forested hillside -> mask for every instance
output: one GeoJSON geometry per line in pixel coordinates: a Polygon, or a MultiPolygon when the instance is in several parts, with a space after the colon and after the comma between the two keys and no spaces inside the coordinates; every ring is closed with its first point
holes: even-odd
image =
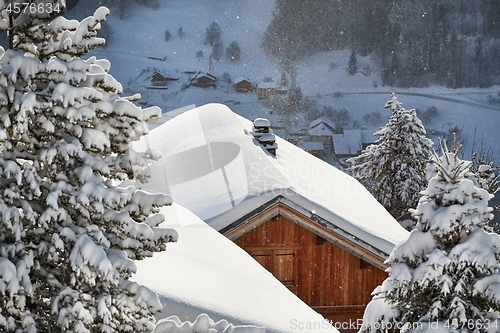
{"type": "Polygon", "coordinates": [[[431,0],[404,0],[398,1],[380,0],[366,1],[362,0],[342,1],[318,0],[276,0],[276,8],[273,20],[267,29],[263,44],[267,53],[280,59],[287,65],[314,53],[330,50],[352,49],[359,55],[373,55],[381,68],[383,84],[404,87],[413,87],[425,86],[432,83],[454,88],[463,87],[487,87],[497,83],[500,72],[500,0],[445,0],[438,2],[431,0]]]}

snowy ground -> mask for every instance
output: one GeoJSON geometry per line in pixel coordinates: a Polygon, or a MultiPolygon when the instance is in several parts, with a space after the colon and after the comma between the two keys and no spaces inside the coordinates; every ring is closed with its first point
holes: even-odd
{"type": "MultiPolygon", "coordinates": [[[[202,0],[176,1],[159,1],[159,8],[155,10],[138,6],[129,12],[127,17],[120,19],[116,10],[109,16],[108,21],[115,31],[113,40],[106,50],[95,50],[93,54],[110,60],[112,65],[111,72],[124,86],[127,93],[140,92],[143,96],[142,105],[158,105],[165,112],[193,104],[197,106],[213,102],[223,103],[239,114],[251,119],[261,116],[269,116],[269,112],[254,94],[238,94],[221,82],[216,89],[191,87],[184,91],[180,88],[189,78],[185,70],[209,72],[209,56],[212,47],[203,44],[205,37],[205,30],[211,22],[217,21],[222,29],[222,41],[225,47],[236,39],[242,51],[241,60],[233,63],[224,58],[219,62],[214,62],[214,70],[210,71],[220,78],[225,72],[233,79],[243,76],[256,83],[269,76],[278,82],[282,71],[275,60],[266,57],[261,48],[261,40],[265,30],[272,18],[274,2],[265,0],[221,0],[216,3],[202,0]],[[180,79],[177,83],[170,84],[167,90],[147,90],[150,76],[155,70],[180,79]],[[165,30],[169,30],[172,36],[168,43],[164,39],[165,30]],[[198,50],[204,51],[204,57],[199,60],[195,55],[198,50]],[[180,26],[186,35],[181,39],[177,34],[180,26]],[[168,58],[164,61],[155,60],[147,57],[168,58]]],[[[350,50],[322,53],[297,63],[298,83],[304,95],[316,101],[319,111],[326,105],[336,109],[347,108],[351,121],[343,128],[348,129],[356,119],[361,126],[375,130],[386,122],[389,114],[383,107],[391,91],[396,91],[404,107],[425,110],[432,106],[437,107],[438,115],[426,127],[431,138],[436,142],[442,131],[456,126],[463,131],[463,137],[467,137],[464,150],[467,156],[472,151],[474,142],[476,149],[482,139],[493,155],[500,161],[500,151],[496,143],[500,142],[500,132],[495,130],[500,121],[500,107],[489,106],[487,95],[495,96],[500,90],[498,86],[486,89],[460,89],[454,90],[435,86],[417,89],[401,89],[381,86],[380,76],[370,58],[358,58],[358,66],[360,70],[368,66],[372,72],[368,77],[361,73],[351,76],[345,72],[350,50]],[[377,124],[367,124],[361,117],[373,111],[381,112],[382,118],[377,124]]],[[[91,10],[81,2],[75,9],[80,14],[91,10]]],[[[305,124],[302,116],[298,116],[296,120],[305,124]]]]}

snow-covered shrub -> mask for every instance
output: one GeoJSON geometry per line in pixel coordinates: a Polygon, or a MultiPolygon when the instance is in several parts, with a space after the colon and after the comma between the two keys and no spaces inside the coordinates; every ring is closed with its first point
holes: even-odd
{"type": "Polygon", "coordinates": [[[229,323],[225,320],[221,320],[215,323],[207,314],[200,314],[195,321],[191,323],[190,321],[183,322],[176,316],[172,316],[159,321],[155,330],[154,333],[189,333],[208,332],[215,333],[219,332],[230,333],[266,333],[266,328],[249,325],[243,325],[235,326],[229,323]]]}
{"type": "Polygon", "coordinates": [[[498,234],[488,232],[484,229],[492,217],[488,201],[493,197],[487,191],[477,186],[470,171],[471,162],[459,159],[456,151],[451,151],[443,144],[441,156],[434,155],[433,168],[429,168],[431,177],[427,187],[423,192],[417,207],[410,211],[418,222],[408,239],[395,247],[387,261],[390,265],[388,270],[389,276],[373,293],[374,297],[365,310],[362,332],[382,332],[388,329],[404,329],[410,332],[432,331],[465,332],[483,332],[498,328],[500,321],[494,313],[500,311],[500,277],[499,270],[500,248],[500,238],[498,234]]]}
{"type": "Polygon", "coordinates": [[[146,180],[148,159],[156,157],[152,151],[139,154],[130,148],[130,143],[148,132],[146,122],[159,118],[161,111],[156,107],[142,109],[131,103],[139,96],[121,97],[122,87],[109,73],[110,62],[93,57],[83,60],[79,57],[105,41],[95,36],[109,12],[107,8],[98,8],[93,15],[80,21],[68,20],[54,12],[53,1],[40,1],[30,3],[16,1],[21,13],[12,16],[12,2],[0,1],[0,29],[9,30],[9,50],[0,49],[0,332],[148,332],[154,329],[153,314],[162,309],[157,295],[146,288],[128,280],[136,268],[134,262],[164,249],[166,242],[176,240],[175,231],[156,228],[165,219],[158,211],[159,207],[170,204],[171,199],[163,195],[153,195],[137,190],[134,185],[134,178],[146,180]]]}
{"type": "Polygon", "coordinates": [[[426,131],[414,109],[407,111],[392,93],[392,99],[386,103],[385,107],[391,109],[392,113],[387,124],[374,134],[379,137],[375,143],[369,146],[358,156],[347,160],[351,165],[349,171],[368,188],[374,196],[391,214],[395,218],[401,221],[409,218],[408,208],[415,207],[420,195],[419,193],[425,185],[426,166],[431,155],[432,141],[426,137],[426,131]]]}
{"type": "Polygon", "coordinates": [[[364,76],[370,76],[372,71],[371,70],[370,66],[368,65],[367,65],[363,67],[361,71],[364,76]]]}

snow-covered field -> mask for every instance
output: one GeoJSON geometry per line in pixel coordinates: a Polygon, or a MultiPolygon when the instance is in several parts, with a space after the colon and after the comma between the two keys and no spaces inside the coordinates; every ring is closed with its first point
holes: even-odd
{"type": "MultiPolygon", "coordinates": [[[[111,72],[124,86],[127,93],[140,92],[143,96],[143,105],[159,105],[164,113],[193,103],[197,106],[213,102],[223,103],[239,114],[249,119],[264,116],[275,119],[257,98],[255,94],[236,93],[224,83],[220,83],[217,89],[191,87],[183,91],[179,88],[190,78],[183,71],[197,71],[208,72],[211,47],[203,44],[206,35],[205,31],[211,22],[217,21],[222,29],[221,39],[225,48],[235,39],[241,48],[241,60],[232,63],[223,56],[210,72],[221,78],[225,72],[233,79],[243,76],[256,84],[268,76],[279,82],[282,71],[275,60],[265,56],[261,47],[261,40],[265,30],[272,18],[274,2],[265,0],[221,0],[216,2],[200,0],[178,1],[159,1],[159,7],[155,10],[138,6],[129,12],[125,18],[120,19],[117,10],[113,11],[107,20],[114,29],[113,40],[106,50],[95,50],[92,54],[109,59],[112,65],[111,72]],[[170,85],[168,90],[147,90],[151,74],[156,70],[180,80],[170,85]],[[172,36],[168,42],[164,41],[165,30],[169,30],[172,36]],[[181,26],[186,35],[182,38],[177,35],[177,31],[181,26]],[[202,59],[195,58],[198,50],[205,52],[202,59]],[[163,58],[167,57],[165,61],[155,60],[147,57],[163,58]]],[[[440,133],[456,126],[462,130],[462,138],[466,138],[464,153],[469,157],[475,143],[476,150],[482,139],[496,159],[500,161],[498,144],[500,135],[496,128],[500,122],[500,107],[490,106],[487,95],[495,96],[500,90],[499,86],[483,89],[450,89],[434,86],[423,88],[404,89],[381,86],[380,76],[370,57],[358,58],[358,66],[360,70],[368,66],[372,72],[368,77],[359,72],[354,77],[346,73],[350,50],[319,53],[295,64],[298,74],[297,81],[304,95],[315,101],[319,110],[328,105],[336,109],[346,108],[349,112],[351,122],[343,128],[348,129],[356,119],[361,126],[375,130],[386,122],[389,114],[383,107],[391,91],[395,91],[405,108],[417,108],[423,112],[434,105],[439,112],[426,126],[430,137],[436,142],[440,133]],[[375,111],[381,112],[382,117],[377,124],[369,124],[363,121],[362,116],[375,111]]],[[[82,1],[74,10],[82,12],[90,11],[82,1]]],[[[305,124],[302,116],[296,120],[305,124]]]]}

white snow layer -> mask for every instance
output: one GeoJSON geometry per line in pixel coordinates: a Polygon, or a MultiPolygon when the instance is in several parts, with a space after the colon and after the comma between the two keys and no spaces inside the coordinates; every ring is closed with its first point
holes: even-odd
{"type": "Polygon", "coordinates": [[[240,325],[236,327],[225,320],[221,320],[215,323],[207,314],[200,314],[193,323],[188,321],[182,322],[177,316],[173,316],[161,320],[156,327],[154,333],[188,333],[209,332],[214,333],[218,332],[231,333],[265,333],[266,329],[262,327],[258,327],[250,325],[240,325]]]}
{"type": "MultiPolygon", "coordinates": [[[[196,320],[200,314],[205,313],[214,321],[226,320],[233,325],[252,325],[265,328],[265,333],[330,332],[337,332],[329,323],[292,293],[250,256],[236,245],[202,221],[186,209],[174,203],[172,206],[162,208],[162,212],[168,219],[159,227],[175,228],[179,235],[178,242],[170,244],[165,252],[155,253],[153,257],[137,262],[137,273],[131,278],[136,282],[149,288],[158,293],[164,308],[161,318],[172,318],[160,321],[156,333],[163,333],[165,328],[185,325],[186,332],[192,332],[195,321],[202,325],[212,325],[214,330],[221,327],[202,319],[196,320]],[[297,330],[305,326],[315,328],[310,330],[297,330]],[[193,322],[181,324],[187,321],[193,322]]],[[[230,325],[226,325],[226,332],[263,332],[260,328],[253,327],[235,329],[230,325]]]]}
{"type": "Polygon", "coordinates": [[[152,180],[143,186],[147,191],[171,194],[174,201],[191,210],[216,230],[220,230],[272,199],[280,195],[313,214],[333,223],[355,239],[359,239],[389,255],[395,245],[407,238],[408,234],[359,182],[341,171],[280,138],[276,137],[278,146],[276,158],[264,150],[251,135],[252,122],[232,112],[227,106],[220,104],[208,104],[185,112],[153,130],[140,142],[134,145],[135,150],[141,151],[152,148],[161,152],[163,157],[151,166],[152,180]]]}

